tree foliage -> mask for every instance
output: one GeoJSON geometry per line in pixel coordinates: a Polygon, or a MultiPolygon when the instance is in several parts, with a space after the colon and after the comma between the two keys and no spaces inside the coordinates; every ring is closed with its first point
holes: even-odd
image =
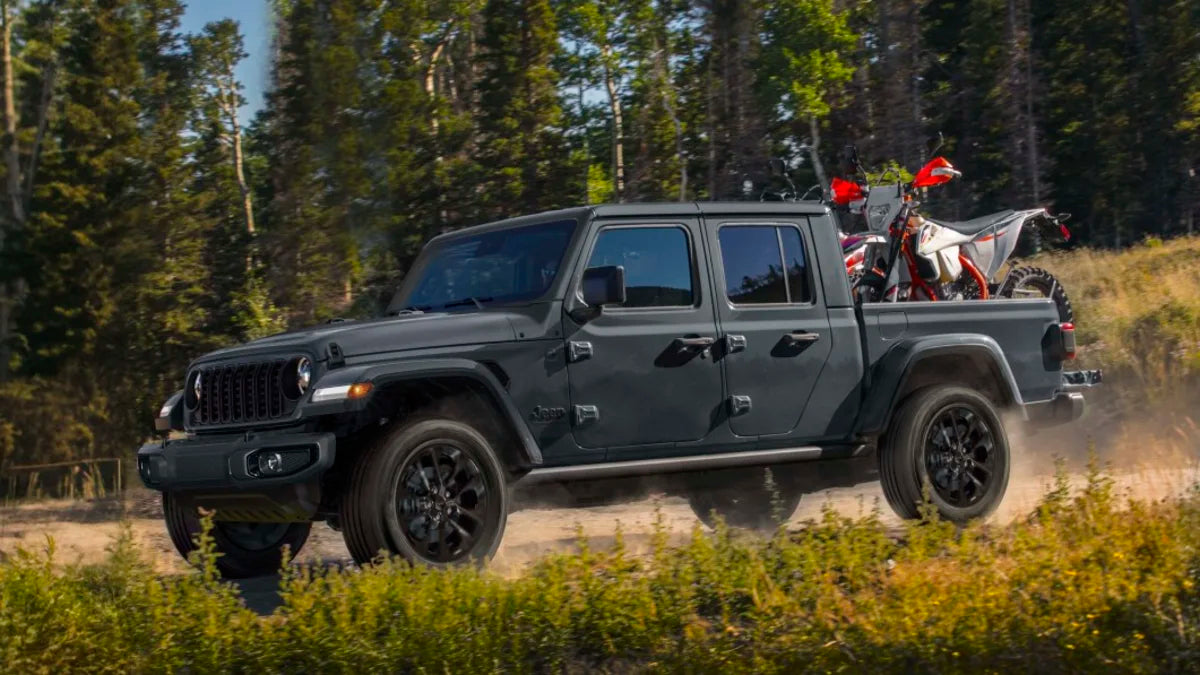
{"type": "Polygon", "coordinates": [[[0,425],[32,444],[40,405],[72,409],[97,427],[87,444],[54,443],[54,455],[122,452],[144,434],[151,411],[173,390],[188,359],[211,348],[339,315],[371,313],[384,304],[423,241],[443,231],[527,212],[589,202],[753,198],[776,181],[767,159],[782,155],[800,186],[826,182],[843,145],[856,142],[867,165],[918,168],[939,132],[964,178],[930,195],[925,207],[937,216],[967,218],[1000,209],[1041,205],[1074,214],[1073,226],[1084,244],[1111,246],[1195,229],[1200,198],[1200,4],[1187,0],[426,0],[275,0],[270,84],[264,108],[248,118],[234,68],[247,51],[236,22],[217,21],[193,36],[180,33],[181,0],[0,0],[4,50],[0,195],[0,402],[0,425]]]}

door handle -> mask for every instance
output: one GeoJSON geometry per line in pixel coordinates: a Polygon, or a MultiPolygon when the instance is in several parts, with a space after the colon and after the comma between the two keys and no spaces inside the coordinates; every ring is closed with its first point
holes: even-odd
{"type": "Polygon", "coordinates": [[[817,342],[820,338],[820,334],[806,331],[795,331],[784,335],[784,342],[789,345],[808,344],[817,342]]]}
{"type": "Polygon", "coordinates": [[[674,340],[675,347],[680,351],[706,351],[716,342],[715,338],[709,337],[701,337],[689,338],[679,337],[674,340]]]}

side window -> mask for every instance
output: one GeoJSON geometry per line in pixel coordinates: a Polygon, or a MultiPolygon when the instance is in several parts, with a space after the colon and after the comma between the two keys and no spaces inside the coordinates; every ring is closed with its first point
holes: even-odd
{"type": "Polygon", "coordinates": [[[601,231],[588,264],[588,268],[611,265],[624,267],[627,300],[623,307],[667,307],[690,306],[694,305],[693,273],[687,235],[681,227],[655,227],[612,228],[601,231]]]}
{"type": "Polygon", "coordinates": [[[735,226],[723,226],[718,233],[724,270],[726,295],[734,305],[772,304],[807,304],[813,300],[806,258],[799,229],[787,226],[759,225],[735,226]]]}

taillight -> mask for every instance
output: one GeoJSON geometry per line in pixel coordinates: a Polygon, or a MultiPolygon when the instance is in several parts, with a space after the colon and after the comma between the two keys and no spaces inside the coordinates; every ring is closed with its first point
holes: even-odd
{"type": "Polygon", "coordinates": [[[1052,324],[1048,327],[1042,341],[1042,347],[1045,358],[1051,360],[1047,364],[1047,368],[1054,369],[1054,363],[1074,359],[1076,355],[1076,342],[1073,323],[1065,322],[1052,324]]]}
{"type": "Polygon", "coordinates": [[[1076,356],[1076,349],[1075,328],[1073,323],[1064,322],[1059,324],[1059,328],[1062,358],[1065,360],[1073,360],[1076,356]]]}

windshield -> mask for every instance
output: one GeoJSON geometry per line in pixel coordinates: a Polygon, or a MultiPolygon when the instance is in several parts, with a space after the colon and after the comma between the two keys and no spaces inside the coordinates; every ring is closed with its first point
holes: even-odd
{"type": "Polygon", "coordinates": [[[569,220],[494,231],[474,236],[451,239],[428,253],[429,258],[419,271],[419,277],[406,297],[396,296],[389,308],[393,311],[408,309],[427,311],[461,307],[472,309],[486,304],[532,300],[544,295],[556,278],[565,250],[576,225],[575,221],[569,220]]]}

